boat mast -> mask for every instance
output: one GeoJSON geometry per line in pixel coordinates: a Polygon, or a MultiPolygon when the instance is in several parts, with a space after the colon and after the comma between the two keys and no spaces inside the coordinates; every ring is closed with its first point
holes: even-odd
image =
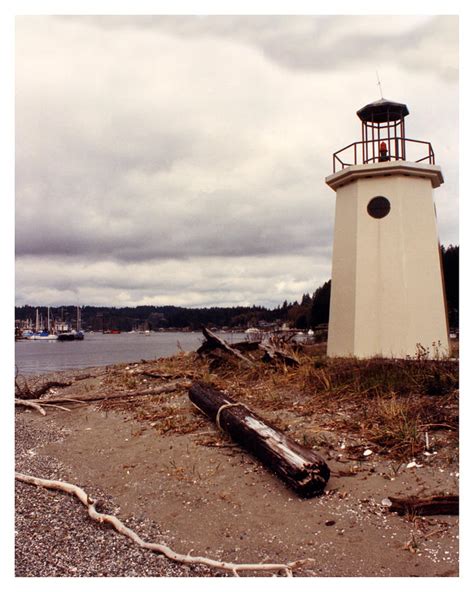
{"type": "Polygon", "coordinates": [[[39,311],[37,307],[36,312],[35,327],[35,331],[38,332],[39,332],[39,311]]]}

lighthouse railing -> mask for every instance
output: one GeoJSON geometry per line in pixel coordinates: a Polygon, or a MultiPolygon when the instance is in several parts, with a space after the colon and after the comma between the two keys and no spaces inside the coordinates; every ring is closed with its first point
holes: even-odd
{"type": "Polygon", "coordinates": [[[360,164],[369,164],[378,162],[404,160],[419,163],[427,161],[430,164],[435,164],[435,155],[431,143],[424,141],[400,137],[379,138],[375,143],[370,140],[360,141],[354,142],[342,148],[333,154],[333,171],[334,173],[347,167],[360,164]],[[380,149],[381,143],[385,143],[385,152],[380,149]]]}

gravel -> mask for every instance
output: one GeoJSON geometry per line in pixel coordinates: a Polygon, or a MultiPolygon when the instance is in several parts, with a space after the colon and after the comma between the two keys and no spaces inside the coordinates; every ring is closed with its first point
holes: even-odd
{"type": "MultiPolygon", "coordinates": [[[[104,576],[127,577],[182,577],[222,575],[200,566],[185,566],[172,562],[160,555],[140,548],[125,537],[119,534],[109,526],[96,523],[89,518],[84,507],[76,498],[61,492],[47,490],[17,481],[15,485],[15,576],[20,577],[99,577],[104,576]]],[[[27,420],[29,411],[16,411],[16,442],[15,451],[17,471],[48,479],[64,479],[65,470],[55,459],[35,454],[35,448],[62,438],[63,434],[57,429],[53,429],[46,419],[42,428],[33,427],[27,420]]],[[[148,520],[131,519],[124,522],[146,540],[166,542],[157,525],[148,520]]],[[[101,511],[117,514],[118,509],[113,500],[97,489],[92,491],[86,488],[87,493],[101,502],[101,511]]]]}

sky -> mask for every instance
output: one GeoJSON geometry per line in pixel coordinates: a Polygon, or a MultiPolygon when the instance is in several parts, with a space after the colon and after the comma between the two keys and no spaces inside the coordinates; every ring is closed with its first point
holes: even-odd
{"type": "Polygon", "coordinates": [[[137,306],[143,304],[192,306],[277,305],[312,292],[330,278],[335,194],[324,182],[332,170],[332,152],[361,138],[357,109],[380,98],[377,73],[381,81],[383,97],[408,104],[407,137],[431,141],[446,182],[434,192],[441,244],[458,244],[458,100],[458,20],[456,16],[83,16],[24,16],[16,18],[15,92],[16,124],[16,304],[137,306]]]}

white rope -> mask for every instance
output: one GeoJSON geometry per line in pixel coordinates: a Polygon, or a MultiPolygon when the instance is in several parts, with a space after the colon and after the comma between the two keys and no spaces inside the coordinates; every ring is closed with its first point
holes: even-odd
{"type": "Polygon", "coordinates": [[[224,404],[218,409],[215,420],[218,427],[221,431],[224,431],[220,423],[220,418],[222,411],[228,408],[241,406],[250,411],[250,410],[245,404],[241,403],[233,403],[227,402],[224,404]]]}

